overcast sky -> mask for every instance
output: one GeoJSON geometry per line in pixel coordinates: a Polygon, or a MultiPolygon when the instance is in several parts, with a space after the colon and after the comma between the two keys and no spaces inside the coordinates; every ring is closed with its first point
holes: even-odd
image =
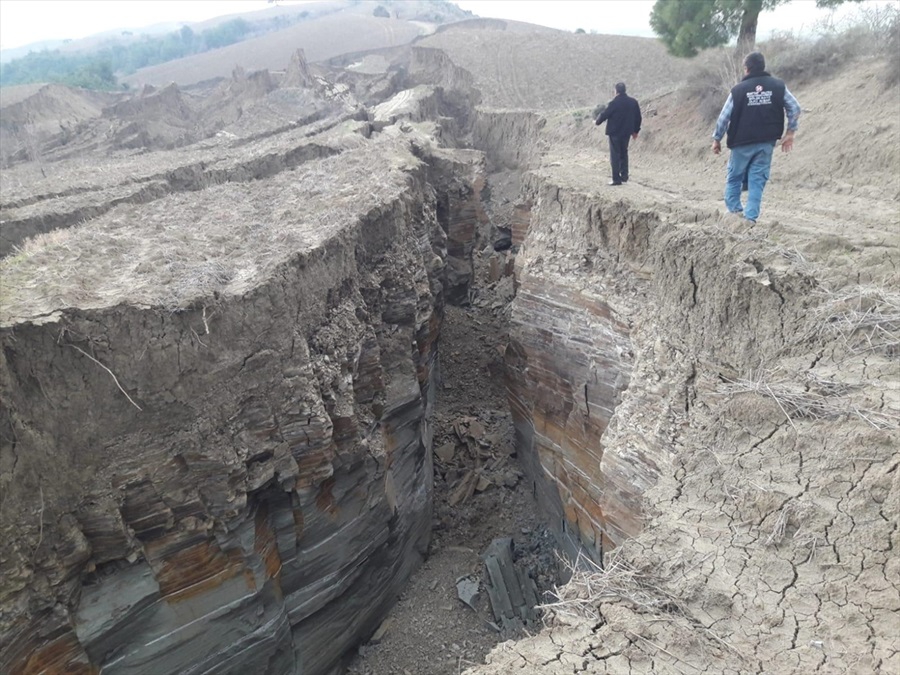
{"type": "MultiPolygon", "coordinates": [[[[266,0],[0,0],[0,48],[11,48],[51,39],[80,38],[113,29],[134,29],[166,22],[196,22],[222,15],[264,9],[268,6],[266,0]]],[[[654,0],[459,0],[458,5],[480,16],[513,19],[568,30],[580,28],[601,33],[652,36],[648,19],[654,0]]],[[[820,20],[829,17],[830,11],[817,9],[813,0],[794,0],[772,12],[762,13],[758,32],[764,37],[774,30],[812,31],[820,20]]],[[[858,10],[858,6],[848,4],[837,10],[838,19],[858,10]]],[[[864,5],[900,4],[900,0],[868,0],[864,5]]]]}

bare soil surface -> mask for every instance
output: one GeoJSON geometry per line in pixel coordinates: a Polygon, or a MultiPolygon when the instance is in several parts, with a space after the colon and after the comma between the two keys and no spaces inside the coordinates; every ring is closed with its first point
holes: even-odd
{"type": "Polygon", "coordinates": [[[666,54],[663,46],[655,39],[608,35],[575,34],[509,21],[504,29],[487,27],[474,30],[467,21],[450,26],[420,41],[420,46],[444,50],[455,63],[473,74],[478,89],[482,92],[484,105],[495,108],[550,110],[569,109],[605,103],[614,97],[614,83],[625,78],[630,91],[648,95],[671,91],[691,71],[688,60],[676,60],[666,54]],[[566,54],[564,61],[559,54],[566,54]]]}
{"type": "MultiPolygon", "coordinates": [[[[553,552],[515,458],[501,368],[511,282],[477,296],[470,308],[447,307],[440,341],[443,384],[434,410],[435,504],[431,553],[380,630],[348,667],[352,675],[449,675],[489,660],[477,674],[593,672],[888,673],[900,668],[900,571],[898,567],[900,479],[897,433],[900,399],[896,318],[900,277],[900,88],[880,85],[880,63],[860,63],[793,90],[805,108],[793,154],[777,153],[757,225],[723,213],[722,192],[727,155],[710,154],[711,125],[701,119],[695,100],[673,88],[689,74],[687,62],[670,60],[655,41],[532,29],[499,30],[496,22],[443,29],[420,44],[442,50],[471,72],[489,107],[542,110],[541,136],[526,139],[541,161],[504,173],[495,190],[497,225],[510,222],[520,177],[557,186],[567,197],[663,222],[674,244],[696,241],[695,256],[713,272],[692,290],[704,302],[754,286],[777,289],[803,307],[786,348],[757,345],[768,381],[703,361],[703,333],[710,324],[727,326],[728,317],[706,316],[678,349],[661,346],[668,326],[655,315],[673,308],[647,306],[634,313],[634,343],[644,359],[634,389],[684,390],[691,407],[671,430],[671,456],[645,497],[645,532],[619,549],[617,574],[584,575],[565,591],[573,613],[558,612],[550,630],[522,642],[501,642],[483,595],[473,611],[456,597],[459,577],[482,575],[481,553],[494,537],[511,536],[544,590],[556,580],[553,552]],[[608,159],[603,129],[593,126],[589,112],[622,77],[645,107],[645,125],[631,152],[631,179],[625,187],[607,187],[608,159]],[[825,406],[800,414],[782,403],[785,391],[825,406]],[[682,377],[686,354],[701,355],[688,385],[682,377]],[[859,331],[866,321],[880,317],[887,333],[859,331]],[[835,102],[834,91],[853,93],[854,107],[835,102]],[[735,269],[743,285],[730,284],[735,269]]],[[[245,242],[275,245],[252,225],[276,192],[294,195],[297,210],[316,206],[289,175],[260,184],[229,185],[172,197],[149,208],[124,205],[98,223],[110,225],[82,254],[104,283],[85,283],[84,268],[75,266],[63,232],[43,252],[69,263],[37,290],[89,306],[102,306],[111,298],[160,303],[149,290],[216,280],[216,268],[180,265],[182,249],[245,256],[246,275],[267,273],[245,242]],[[166,204],[189,203],[198,210],[197,223],[246,215],[218,240],[212,227],[194,236],[189,246],[167,235],[166,204]],[[160,238],[124,271],[107,266],[124,237],[139,238],[147,222],[160,228],[160,238]]],[[[179,164],[180,150],[143,157],[72,158],[43,178],[34,164],[5,174],[4,200],[28,209],[28,190],[91,191],[97,173],[151,177],[179,164]]],[[[601,254],[579,249],[578,219],[560,205],[558,228],[546,257],[579,284],[616,290],[616,274],[651,280],[654,270],[622,262],[584,280],[582,261],[602,267],[601,254]]],[[[199,159],[224,163],[234,148],[219,137],[189,149],[199,159]]],[[[354,183],[366,182],[375,151],[360,150],[354,183]]],[[[629,419],[627,405],[619,414],[626,433],[640,434],[637,408],[629,419]]],[[[688,283],[686,275],[657,280],[658,292],[688,283]]],[[[773,311],[755,320],[776,323],[781,316],[773,311]]],[[[385,45],[411,36],[384,33],[385,45]]],[[[318,236],[319,221],[303,236],[318,236]]],[[[239,288],[244,278],[223,280],[239,288]]],[[[200,67],[186,78],[205,77],[200,67]]],[[[330,180],[324,171],[310,182],[330,180]]],[[[647,298],[629,297],[638,308],[647,298]]]]}

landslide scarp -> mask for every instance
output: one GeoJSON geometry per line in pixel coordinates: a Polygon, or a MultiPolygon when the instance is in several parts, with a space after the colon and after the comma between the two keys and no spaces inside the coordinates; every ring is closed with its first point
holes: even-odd
{"type": "MultiPolygon", "coordinates": [[[[722,158],[709,158],[677,133],[698,117],[666,94],[633,151],[633,180],[617,193],[605,191],[603,142],[580,104],[558,110],[511,77],[536,57],[523,46],[534,36],[507,31],[497,71],[469,72],[458,55],[423,44],[412,49],[405,76],[378,82],[383,92],[433,77],[437,87],[409,87],[371,112],[370,124],[342,121],[327,135],[298,141],[310,129],[274,130],[267,136],[212,149],[210,166],[159,159],[193,194],[164,187],[149,205],[111,205],[106,215],[43,240],[2,264],[24,279],[4,328],[3,455],[8,534],[3,663],[131,670],[147,660],[175,669],[189,662],[226,672],[325,671],[345,647],[371,633],[427,542],[431,468],[429,413],[442,302],[470,300],[479,256],[518,293],[508,311],[512,326],[505,367],[519,453],[531,488],[566,548],[595,558],[559,597],[572,612],[535,639],[498,647],[482,672],[678,672],[688,668],[742,672],[879,672],[896,664],[897,564],[896,348],[896,199],[887,180],[892,149],[877,154],[870,185],[855,182],[837,138],[809,120],[818,152],[778,158],[766,196],[766,218],[754,227],[720,214],[722,158]],[[502,261],[478,235],[492,182],[488,169],[522,182],[519,194],[503,205],[502,261]],[[52,253],[63,273],[45,297],[40,256],[52,253]],[[506,106],[544,108],[541,112],[473,107],[487,93],[506,106]],[[839,189],[826,196],[808,179],[821,172],[839,189]],[[88,268],[108,271],[84,284],[77,263],[82,257],[88,268]],[[348,643],[337,643],[338,627],[350,627],[348,643]],[[305,155],[311,142],[331,157],[305,155]],[[479,150],[438,148],[469,141],[479,150]]],[[[152,156],[117,165],[159,178],[152,156]]],[[[827,99],[834,82],[794,93],[827,99]]],[[[83,173],[66,194],[74,199],[89,181],[83,173]]],[[[565,42],[541,36],[544,53],[565,42]]]]}
{"type": "Polygon", "coordinates": [[[83,170],[60,197],[20,197],[21,209],[68,211],[62,225],[3,259],[2,378],[2,635],[0,666],[5,671],[121,672],[207,670],[218,672],[330,672],[350,647],[372,632],[427,549],[431,525],[431,408],[436,387],[436,349],[446,288],[465,295],[481,166],[478,154],[437,150],[433,125],[387,124],[370,140],[369,123],[342,120],[270,133],[215,161],[180,164],[186,153],[123,160],[160,187],[147,203],[118,202],[113,190],[133,188],[133,176],[112,174],[113,189],[83,170]],[[88,222],[76,224],[67,200],[91,200],[88,222]]]}

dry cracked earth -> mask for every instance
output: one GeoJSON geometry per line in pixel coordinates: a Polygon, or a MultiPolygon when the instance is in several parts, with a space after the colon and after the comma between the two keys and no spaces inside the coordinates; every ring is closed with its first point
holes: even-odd
{"type": "MultiPolygon", "coordinates": [[[[877,60],[854,62],[824,79],[791,86],[804,108],[794,153],[776,156],[758,225],[724,214],[721,190],[726,159],[709,154],[709,130],[690,99],[658,78],[665,56],[634,42],[649,58],[628,79],[647,110],[645,128],[631,150],[631,181],[624,187],[608,188],[604,137],[586,115],[603,89],[585,89],[621,77],[609,63],[600,73],[570,69],[564,81],[548,80],[541,71],[562,53],[605,62],[603,36],[569,36],[489,23],[442,31],[420,42],[409,71],[446,89],[442,96],[399,95],[374,122],[389,136],[423,139],[419,149],[444,143],[484,151],[488,170],[483,202],[493,226],[511,232],[510,277],[497,272],[497,256],[483,231],[473,254],[476,274],[465,301],[444,307],[433,428],[434,501],[429,552],[387,615],[347,666],[352,675],[558,675],[573,673],[875,674],[900,672],[900,208],[900,87],[883,85],[877,60]],[[482,553],[494,537],[514,537],[518,558],[537,581],[545,604],[541,626],[513,637],[495,625],[484,593],[468,607],[456,594],[460,578],[482,578],[482,553]],[[848,145],[840,129],[866,127],[865,120],[833,101],[833,91],[854,91],[863,110],[885,122],[848,145]],[[551,543],[561,524],[590,553],[561,564],[551,543]]],[[[328,198],[350,194],[329,180],[327,157],[353,148],[361,158],[353,180],[364,180],[371,128],[348,112],[333,129],[272,131],[238,163],[216,149],[222,138],[194,148],[193,180],[249,182],[247,163],[264,173],[286,138],[303,149],[282,160],[321,180],[328,198]]],[[[104,203],[121,198],[127,210],[180,183],[168,169],[173,153],[158,158],[120,157],[109,165],[137,176],[104,203]]],[[[10,198],[25,222],[41,209],[28,193],[37,169],[17,168],[10,198]]],[[[89,191],[74,181],[62,198],[67,213],[95,217],[89,191]]],[[[240,188],[259,198],[285,189],[296,177],[240,188]]],[[[315,191],[289,206],[298,213],[317,197],[315,191]]],[[[246,91],[252,78],[236,74],[231,86],[246,91]]],[[[332,87],[328,105],[350,90],[332,87]]],[[[374,76],[370,93],[388,85],[374,76]]],[[[179,195],[186,209],[194,194],[179,195]]]]}

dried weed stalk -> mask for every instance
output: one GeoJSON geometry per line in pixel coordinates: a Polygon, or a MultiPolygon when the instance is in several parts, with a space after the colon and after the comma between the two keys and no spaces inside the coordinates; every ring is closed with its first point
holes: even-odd
{"type": "Polygon", "coordinates": [[[776,371],[759,371],[745,379],[729,380],[718,388],[720,394],[731,396],[747,393],[754,394],[774,400],[793,428],[795,419],[836,419],[846,416],[855,416],[877,429],[896,428],[900,423],[900,418],[884,412],[859,408],[844,396],[852,390],[849,385],[821,378],[812,373],[800,374],[781,374],[776,371]]]}
{"type": "Polygon", "coordinates": [[[853,353],[880,351],[893,355],[900,353],[900,293],[890,291],[880,286],[868,286],[858,285],[839,291],[819,290],[824,299],[816,310],[822,330],[840,336],[853,353]]]}
{"type": "Polygon", "coordinates": [[[569,582],[562,586],[556,586],[548,593],[556,600],[537,606],[538,610],[544,610],[545,622],[550,616],[564,620],[599,620],[599,606],[604,600],[623,599],[639,607],[658,611],[666,607],[677,606],[675,598],[663,591],[650,579],[617,556],[612,556],[605,568],[601,567],[580,552],[574,561],[562,556],[561,561],[571,575],[569,582]]]}
{"type": "Polygon", "coordinates": [[[768,250],[768,254],[779,257],[788,262],[798,271],[808,276],[817,277],[821,276],[821,271],[819,267],[810,261],[795,247],[788,248],[786,247],[774,246],[768,250]]]}
{"type": "MultiPolygon", "coordinates": [[[[586,620],[593,622],[601,620],[599,608],[604,601],[623,600],[636,607],[661,616],[657,620],[668,621],[683,620],[694,630],[699,631],[732,652],[739,653],[733,646],[713,631],[692,617],[683,609],[678,598],[665,591],[660,583],[646,573],[636,570],[617,555],[611,555],[603,569],[592,560],[580,553],[574,562],[562,556],[562,562],[571,574],[569,582],[561,587],[555,587],[550,593],[556,600],[539,605],[536,609],[543,610],[544,622],[554,618],[566,623],[586,620]]],[[[674,655],[655,644],[658,649],[677,659],[674,655]]],[[[705,558],[693,567],[704,562],[705,558]]]]}
{"type": "Polygon", "coordinates": [[[766,539],[765,545],[771,545],[779,543],[784,537],[790,517],[793,511],[792,504],[786,504],[778,513],[770,533],[766,539]]]}

